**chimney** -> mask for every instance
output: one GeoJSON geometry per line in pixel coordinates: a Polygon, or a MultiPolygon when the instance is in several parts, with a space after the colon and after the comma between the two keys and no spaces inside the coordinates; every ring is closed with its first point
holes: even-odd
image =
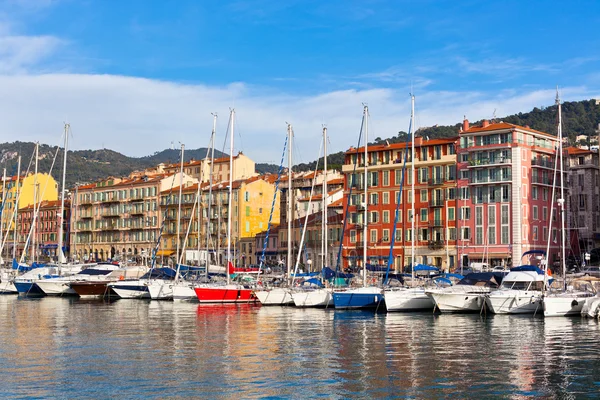
{"type": "Polygon", "coordinates": [[[527,129],[530,129],[530,126],[529,125],[525,125],[526,130],[527,129]]]}
{"type": "Polygon", "coordinates": [[[415,137],[414,142],[415,140],[415,146],[421,146],[423,142],[423,139],[420,135],[419,137],[415,137]]]}
{"type": "Polygon", "coordinates": [[[483,128],[485,128],[489,126],[490,124],[488,120],[483,120],[482,127],[483,128]]]}
{"type": "Polygon", "coordinates": [[[466,120],[466,116],[463,121],[462,130],[465,131],[469,130],[469,122],[467,118],[466,120]]]}

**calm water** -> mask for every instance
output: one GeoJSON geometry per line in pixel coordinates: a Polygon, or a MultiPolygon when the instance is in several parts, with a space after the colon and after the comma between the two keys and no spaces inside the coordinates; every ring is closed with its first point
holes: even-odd
{"type": "Polygon", "coordinates": [[[151,301],[119,300],[111,303],[65,298],[22,299],[4,295],[0,299],[0,398],[7,398],[310,398],[375,398],[398,397],[421,398],[527,398],[600,398],[600,327],[598,322],[579,318],[542,318],[501,316],[482,318],[478,315],[386,314],[246,306],[204,306],[151,301]]]}

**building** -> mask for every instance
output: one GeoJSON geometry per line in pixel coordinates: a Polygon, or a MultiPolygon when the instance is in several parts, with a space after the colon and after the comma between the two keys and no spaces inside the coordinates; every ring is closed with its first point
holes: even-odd
{"type": "Polygon", "coordinates": [[[35,261],[58,261],[58,248],[59,242],[58,238],[60,221],[63,221],[63,253],[68,259],[69,255],[70,209],[70,201],[66,200],[64,206],[64,218],[60,218],[61,203],[58,199],[53,201],[43,201],[39,204],[37,217],[35,220],[35,229],[31,230],[34,222],[35,209],[33,204],[27,206],[19,211],[17,219],[18,238],[17,245],[17,253],[20,257],[25,248],[26,255],[26,259],[31,260],[32,255],[31,250],[33,245],[34,250],[33,257],[35,261]]]}
{"type": "Polygon", "coordinates": [[[279,226],[275,225],[268,231],[259,232],[255,237],[255,263],[259,265],[264,250],[264,264],[271,266],[281,264],[282,256],[280,252],[278,241],[279,237],[279,226]]]}
{"type": "MultiPolygon", "coordinates": [[[[15,176],[7,177],[0,182],[0,195],[3,206],[0,220],[2,227],[0,237],[2,241],[6,240],[2,256],[6,258],[12,258],[12,251],[14,239],[15,217],[18,221],[18,212],[30,206],[32,207],[34,203],[42,201],[50,202],[58,200],[58,185],[51,175],[44,173],[35,174],[31,173],[27,175],[19,177],[15,176]]],[[[20,241],[19,234],[22,230],[21,226],[17,226],[17,241],[20,241]]],[[[21,242],[20,248],[22,249],[24,242],[21,242]]],[[[15,256],[20,257],[20,252],[15,256]]]]}
{"type": "Polygon", "coordinates": [[[552,191],[556,152],[558,141],[557,137],[525,127],[502,122],[496,123],[483,122],[482,126],[472,127],[465,118],[459,137],[458,156],[458,212],[460,236],[458,252],[464,264],[475,262],[486,262],[491,265],[519,265],[523,252],[531,250],[546,250],[550,234],[550,262],[558,262],[560,239],[560,218],[557,207],[552,203],[552,191]]]}
{"type": "MultiPolygon", "coordinates": [[[[192,160],[184,163],[183,168],[184,173],[204,183],[210,181],[211,167],[211,161],[208,157],[202,160],[192,160]]],[[[240,152],[232,159],[234,175],[231,180],[239,180],[253,177],[258,175],[255,170],[255,162],[240,152]]],[[[230,158],[227,156],[214,159],[213,166],[213,171],[212,182],[229,182],[229,176],[230,158]]],[[[163,166],[166,173],[174,173],[179,171],[181,167],[180,163],[174,163],[163,166]]]]}
{"type": "Polygon", "coordinates": [[[116,258],[134,258],[140,260],[151,257],[153,250],[156,246],[163,220],[159,209],[160,193],[178,186],[181,178],[185,184],[197,181],[184,173],[182,179],[178,173],[169,175],[161,174],[120,178],[110,177],[95,183],[76,187],[72,206],[72,227],[71,244],[72,254],[79,260],[104,260],[116,258]]]}
{"type": "Polygon", "coordinates": [[[575,256],[580,256],[580,252],[588,252],[592,249],[600,246],[600,172],[599,155],[597,151],[584,150],[574,147],[570,147],[565,150],[568,158],[568,174],[570,205],[567,222],[568,226],[572,228],[571,233],[571,247],[575,252],[575,256]]]}
{"type": "Polygon", "coordinates": [[[438,266],[446,270],[455,267],[457,258],[456,247],[456,138],[424,140],[417,136],[414,140],[415,153],[414,166],[416,176],[412,175],[411,143],[386,144],[369,146],[366,161],[364,148],[350,148],[346,153],[342,171],[345,176],[345,197],[350,199],[344,203],[344,213],[348,219],[343,239],[344,268],[359,269],[363,267],[363,258],[366,251],[368,264],[381,267],[386,266],[389,257],[397,207],[398,217],[395,227],[395,236],[392,250],[395,270],[403,270],[405,266],[412,263],[412,204],[414,196],[415,222],[415,262],[438,266]],[[367,198],[365,198],[365,160],[367,167],[367,198]],[[367,246],[366,250],[363,242],[366,223],[367,246]],[[411,189],[413,180],[415,193],[411,189]]]}

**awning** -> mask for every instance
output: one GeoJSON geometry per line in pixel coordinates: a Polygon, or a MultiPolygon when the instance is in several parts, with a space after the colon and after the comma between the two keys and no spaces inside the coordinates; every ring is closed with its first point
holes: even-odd
{"type": "Polygon", "coordinates": [[[170,256],[174,254],[176,252],[172,250],[160,250],[156,252],[156,256],[170,256]]]}

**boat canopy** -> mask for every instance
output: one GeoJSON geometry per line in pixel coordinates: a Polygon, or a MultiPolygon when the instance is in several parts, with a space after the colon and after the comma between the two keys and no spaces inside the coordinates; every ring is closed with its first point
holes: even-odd
{"type": "Polygon", "coordinates": [[[141,277],[140,279],[163,279],[172,280],[174,279],[176,275],[176,271],[175,270],[171,268],[164,267],[162,268],[156,268],[152,269],[141,277]]]}
{"type": "Polygon", "coordinates": [[[326,268],[323,268],[322,272],[324,279],[328,280],[333,278],[335,277],[345,279],[353,278],[354,275],[345,273],[338,272],[328,267],[324,267],[326,268]]]}
{"type": "Polygon", "coordinates": [[[492,287],[498,287],[501,283],[505,276],[506,276],[507,272],[486,272],[484,273],[471,273],[465,276],[462,280],[457,283],[457,285],[475,285],[483,283],[483,286],[492,287]]]}
{"type": "Polygon", "coordinates": [[[308,286],[313,286],[322,287],[324,286],[320,280],[316,278],[311,278],[306,280],[301,284],[308,286]]]}
{"type": "Polygon", "coordinates": [[[529,265],[523,265],[521,266],[515,267],[510,269],[511,272],[536,272],[541,275],[544,275],[544,271],[538,267],[537,266],[529,265]]]}

